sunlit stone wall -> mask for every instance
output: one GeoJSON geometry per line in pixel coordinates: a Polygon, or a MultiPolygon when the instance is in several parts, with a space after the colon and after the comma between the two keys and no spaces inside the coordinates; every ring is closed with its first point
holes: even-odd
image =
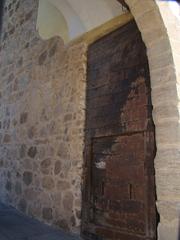
{"type": "MultiPolygon", "coordinates": [[[[3,23],[0,42],[0,180],[1,184],[0,191],[0,200],[12,205],[29,215],[49,223],[77,233],[80,226],[81,198],[81,186],[84,142],[83,137],[85,103],[86,59],[87,44],[82,40],[65,47],[61,37],[56,37],[47,41],[43,41],[36,30],[36,25],[38,9],[38,0],[5,0],[3,23]]],[[[170,1],[152,0],[126,0],[141,32],[147,48],[151,78],[153,110],[153,116],[156,127],[156,133],[157,153],[155,161],[157,197],[157,207],[160,214],[160,222],[158,226],[158,235],[160,240],[179,240],[180,192],[180,170],[179,166],[180,152],[179,104],[180,56],[180,27],[179,18],[170,1]]]]}
{"type": "Polygon", "coordinates": [[[0,43],[0,184],[0,200],[6,203],[14,206],[28,215],[33,216],[50,224],[75,232],[79,231],[81,203],[81,171],[82,167],[84,112],[85,79],[85,56],[86,49],[82,43],[75,46],[65,47],[62,40],[59,37],[46,41],[41,40],[36,30],[36,25],[38,5],[38,0],[6,0],[4,10],[3,25],[0,43]]]}

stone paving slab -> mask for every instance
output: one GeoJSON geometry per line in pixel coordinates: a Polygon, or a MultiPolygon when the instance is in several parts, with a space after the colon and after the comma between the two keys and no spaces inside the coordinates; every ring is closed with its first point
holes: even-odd
{"type": "Polygon", "coordinates": [[[35,219],[29,218],[26,216],[18,212],[18,211],[11,207],[5,206],[4,204],[0,203],[0,240],[82,240],[77,236],[69,235],[63,232],[41,223],[35,219]]]}

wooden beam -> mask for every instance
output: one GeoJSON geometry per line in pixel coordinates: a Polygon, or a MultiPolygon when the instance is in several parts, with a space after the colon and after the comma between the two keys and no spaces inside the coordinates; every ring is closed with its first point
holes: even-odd
{"type": "Polygon", "coordinates": [[[78,43],[83,42],[89,45],[106,35],[111,32],[115,30],[133,20],[133,17],[131,13],[126,13],[117,17],[92,30],[75,39],[71,41],[68,45],[74,45],[78,43]]]}

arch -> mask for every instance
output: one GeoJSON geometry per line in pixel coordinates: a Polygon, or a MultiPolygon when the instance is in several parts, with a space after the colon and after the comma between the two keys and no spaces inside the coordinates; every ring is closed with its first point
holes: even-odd
{"type": "Polygon", "coordinates": [[[178,35],[180,27],[180,23],[177,17],[172,14],[171,7],[172,3],[164,1],[157,1],[150,0],[146,1],[142,0],[124,0],[129,7],[131,12],[135,19],[147,48],[147,52],[149,63],[151,79],[153,110],[153,116],[156,128],[157,154],[155,160],[156,181],[157,193],[157,207],[160,214],[160,222],[158,228],[158,239],[165,240],[177,240],[179,235],[179,215],[180,189],[177,185],[180,180],[180,171],[177,167],[180,156],[179,146],[180,140],[179,107],[179,99],[180,57],[176,55],[180,52],[180,39],[178,35]]]}
{"type": "Polygon", "coordinates": [[[39,0],[39,5],[37,23],[37,29],[39,33],[40,36],[44,39],[48,39],[54,36],[61,36],[65,43],[66,42],[69,40],[69,34],[68,25],[66,20],[64,16],[52,3],[47,0],[39,0]]]}
{"type": "Polygon", "coordinates": [[[39,4],[37,24],[37,28],[41,37],[44,39],[48,39],[54,36],[60,36],[64,41],[66,43],[93,29],[110,20],[117,16],[121,15],[125,9],[122,9],[122,5],[115,0],[98,0],[100,1],[92,0],[91,1],[87,0],[39,0],[39,4]]]}

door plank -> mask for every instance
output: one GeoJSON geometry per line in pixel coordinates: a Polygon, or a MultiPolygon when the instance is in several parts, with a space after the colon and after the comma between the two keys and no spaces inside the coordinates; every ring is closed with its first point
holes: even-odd
{"type": "Polygon", "coordinates": [[[85,163],[83,195],[82,234],[85,239],[108,240],[156,240],[156,218],[155,195],[154,166],[155,149],[154,126],[152,116],[151,92],[149,71],[145,45],[142,40],[141,35],[134,21],[131,22],[122,27],[94,43],[89,48],[88,54],[86,123],[85,136],[85,163]]]}

